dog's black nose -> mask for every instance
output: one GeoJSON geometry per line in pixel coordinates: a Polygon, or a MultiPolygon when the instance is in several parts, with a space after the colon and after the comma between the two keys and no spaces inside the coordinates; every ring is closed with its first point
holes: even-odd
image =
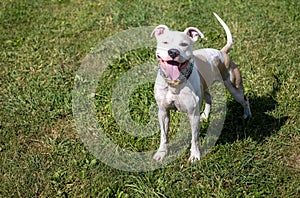
{"type": "Polygon", "coordinates": [[[180,55],[180,52],[176,49],[170,49],[169,51],[168,49],[168,53],[171,58],[175,59],[176,57],[180,55]]]}

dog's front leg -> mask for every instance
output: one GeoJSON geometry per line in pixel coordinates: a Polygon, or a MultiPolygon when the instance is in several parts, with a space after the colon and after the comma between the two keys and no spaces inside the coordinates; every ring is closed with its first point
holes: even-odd
{"type": "Polygon", "coordinates": [[[207,92],[204,92],[205,110],[204,108],[204,110],[200,117],[201,120],[207,120],[209,116],[212,103],[212,97],[209,92],[205,91],[207,92]]]}
{"type": "Polygon", "coordinates": [[[168,141],[168,132],[169,128],[170,114],[169,110],[159,108],[158,115],[161,131],[160,144],[158,151],[154,154],[153,159],[157,161],[162,161],[165,156],[167,155],[168,151],[167,145],[168,141]]]}
{"type": "Polygon", "coordinates": [[[189,160],[192,163],[197,162],[195,161],[200,160],[200,153],[199,142],[199,138],[200,120],[200,113],[198,110],[194,110],[197,112],[193,112],[191,115],[189,112],[189,117],[192,133],[191,146],[191,150],[190,148],[191,154],[189,160]]]}

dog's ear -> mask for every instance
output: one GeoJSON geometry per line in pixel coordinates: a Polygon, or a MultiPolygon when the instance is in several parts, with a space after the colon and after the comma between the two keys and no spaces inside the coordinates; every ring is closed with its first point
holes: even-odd
{"type": "Polygon", "coordinates": [[[196,28],[194,27],[189,27],[185,29],[184,32],[186,34],[195,42],[198,40],[199,36],[202,38],[204,38],[204,36],[202,32],[196,28]]]}
{"type": "Polygon", "coordinates": [[[166,25],[160,25],[158,26],[152,31],[151,36],[152,38],[155,34],[155,37],[160,35],[163,34],[166,30],[170,30],[169,29],[166,25]]]}

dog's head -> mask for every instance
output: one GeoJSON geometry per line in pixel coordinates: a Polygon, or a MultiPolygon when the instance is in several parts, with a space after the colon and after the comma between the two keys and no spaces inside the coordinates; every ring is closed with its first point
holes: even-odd
{"type": "Polygon", "coordinates": [[[157,44],[156,55],[158,59],[162,69],[163,69],[165,74],[170,80],[174,81],[178,80],[181,71],[185,69],[192,59],[193,53],[193,44],[197,41],[199,37],[204,38],[204,36],[197,28],[191,27],[187,28],[182,32],[169,30],[167,26],[163,25],[159,25],[152,31],[151,37],[155,36],[157,40],[157,44]]]}

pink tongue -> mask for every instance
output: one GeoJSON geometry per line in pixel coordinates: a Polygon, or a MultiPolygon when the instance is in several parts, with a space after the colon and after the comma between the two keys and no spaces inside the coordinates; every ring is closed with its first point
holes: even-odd
{"type": "Polygon", "coordinates": [[[166,64],[166,75],[171,78],[171,80],[175,81],[176,80],[179,78],[180,74],[180,72],[177,66],[173,66],[173,65],[166,64]]]}

